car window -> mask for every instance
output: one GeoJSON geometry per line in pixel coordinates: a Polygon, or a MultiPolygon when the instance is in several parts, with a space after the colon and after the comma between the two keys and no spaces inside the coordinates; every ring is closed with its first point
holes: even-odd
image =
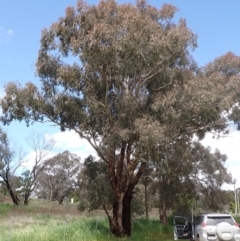
{"type": "Polygon", "coordinates": [[[193,222],[193,225],[196,225],[197,221],[198,221],[199,217],[196,217],[193,222]]]}
{"type": "Polygon", "coordinates": [[[200,225],[202,222],[204,218],[205,217],[201,216],[200,217],[198,221],[198,225],[200,225]]]}
{"type": "Polygon", "coordinates": [[[200,225],[202,223],[203,217],[204,216],[200,216],[196,217],[193,224],[196,225],[200,225]]]}
{"type": "Polygon", "coordinates": [[[221,216],[217,217],[217,216],[215,217],[207,217],[207,221],[206,224],[210,226],[216,226],[218,223],[222,222],[226,222],[232,225],[234,225],[234,222],[232,218],[230,217],[232,216],[227,216],[223,217],[221,216]]]}

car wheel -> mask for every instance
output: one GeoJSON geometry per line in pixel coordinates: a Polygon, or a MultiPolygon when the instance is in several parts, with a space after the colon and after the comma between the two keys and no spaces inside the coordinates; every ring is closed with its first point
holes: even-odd
{"type": "Polygon", "coordinates": [[[219,239],[226,241],[228,241],[232,239],[234,235],[234,230],[232,226],[231,224],[230,226],[230,224],[226,222],[221,222],[223,223],[219,223],[216,228],[216,232],[218,237],[219,237],[219,239]]]}

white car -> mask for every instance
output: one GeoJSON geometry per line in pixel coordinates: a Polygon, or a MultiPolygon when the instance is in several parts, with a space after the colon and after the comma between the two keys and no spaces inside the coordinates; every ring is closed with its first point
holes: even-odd
{"type": "MultiPolygon", "coordinates": [[[[192,229],[191,227],[192,236],[190,239],[193,241],[240,241],[240,230],[239,225],[230,214],[212,213],[203,213],[205,214],[201,214],[197,215],[192,223],[192,229]]],[[[184,235],[184,231],[179,230],[181,229],[179,225],[174,224],[174,235],[175,239],[181,239],[185,238],[184,235]]]]}

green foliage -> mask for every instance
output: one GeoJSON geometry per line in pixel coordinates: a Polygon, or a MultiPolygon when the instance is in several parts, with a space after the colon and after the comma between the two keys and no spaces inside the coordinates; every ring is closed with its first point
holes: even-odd
{"type": "Polygon", "coordinates": [[[84,164],[83,174],[85,175],[86,179],[84,177],[86,184],[85,183],[87,192],[85,198],[85,199],[80,196],[79,210],[85,210],[87,207],[89,211],[94,210],[101,208],[102,208],[103,205],[109,206],[112,202],[112,198],[113,198],[111,186],[108,174],[108,169],[107,164],[101,161],[97,161],[91,156],[90,156],[85,159],[84,164]]]}
{"type": "Polygon", "coordinates": [[[73,199],[74,203],[79,202],[79,196],[75,193],[70,193],[68,197],[70,202],[73,197],[73,199]]]}
{"type": "Polygon", "coordinates": [[[77,206],[78,211],[82,211],[81,212],[85,211],[88,207],[88,203],[83,199],[82,199],[80,200],[79,201],[79,202],[77,206]]]}
{"type": "Polygon", "coordinates": [[[136,186],[134,190],[134,192],[132,202],[131,210],[132,214],[136,215],[137,216],[141,216],[143,215],[145,211],[144,206],[144,195],[141,188],[138,186],[136,186]]]}
{"type": "Polygon", "coordinates": [[[188,218],[191,219],[192,212],[192,208],[195,206],[193,205],[197,202],[195,201],[196,193],[195,196],[191,195],[186,194],[188,193],[183,193],[183,194],[179,200],[178,204],[175,205],[175,209],[174,209],[172,214],[175,215],[183,216],[188,218]]]}

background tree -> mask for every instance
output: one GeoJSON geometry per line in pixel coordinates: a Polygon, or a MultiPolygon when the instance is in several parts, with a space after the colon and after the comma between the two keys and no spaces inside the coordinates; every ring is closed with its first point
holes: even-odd
{"type": "Polygon", "coordinates": [[[58,200],[59,204],[62,204],[65,197],[69,196],[70,193],[75,191],[75,188],[77,180],[77,176],[81,169],[81,164],[80,162],[81,158],[76,155],[71,153],[68,151],[64,151],[49,159],[44,162],[44,172],[41,173],[40,178],[39,189],[41,190],[40,195],[49,197],[49,201],[58,200]]]}
{"type": "Polygon", "coordinates": [[[79,209],[83,211],[83,210],[88,209],[89,211],[94,210],[96,210],[105,206],[105,209],[109,209],[110,204],[112,203],[113,195],[109,178],[106,174],[107,172],[108,174],[107,168],[108,168],[105,162],[101,161],[97,161],[94,157],[90,155],[85,159],[82,171],[83,173],[82,178],[83,176],[85,177],[81,180],[84,180],[85,184],[85,189],[88,191],[82,190],[80,193],[80,202],[79,209]]]}
{"type": "Polygon", "coordinates": [[[146,220],[149,220],[150,201],[150,196],[151,184],[155,181],[154,178],[154,168],[153,164],[150,164],[145,170],[142,176],[139,184],[142,184],[144,187],[144,200],[145,214],[146,220]]]}
{"type": "Polygon", "coordinates": [[[191,215],[192,208],[196,208],[196,203],[199,211],[217,211],[223,211],[226,203],[225,192],[221,190],[223,183],[231,183],[232,179],[225,166],[226,156],[221,154],[218,150],[213,151],[209,148],[204,147],[197,141],[188,137],[183,139],[178,139],[167,145],[158,149],[156,148],[152,150],[151,157],[153,161],[153,170],[151,178],[153,181],[151,184],[151,188],[155,195],[152,195],[158,203],[160,222],[167,224],[167,211],[173,211],[179,215],[191,215]],[[212,204],[210,208],[210,202],[207,198],[208,205],[206,205],[204,210],[200,210],[205,206],[202,202],[198,202],[199,198],[207,195],[203,194],[208,191],[213,190],[212,194],[217,193],[224,195],[224,197],[214,208],[212,204]]]}
{"type": "Polygon", "coordinates": [[[206,212],[210,211],[214,212],[219,211],[226,211],[225,208],[229,202],[228,193],[221,188],[224,183],[231,184],[233,183],[232,176],[228,171],[226,166],[224,165],[227,159],[226,155],[221,154],[219,150],[215,150],[214,152],[211,152],[209,147],[205,148],[196,142],[194,152],[192,155],[196,161],[194,166],[194,170],[191,177],[195,183],[196,190],[200,197],[204,197],[204,199],[201,199],[201,205],[198,206],[203,209],[201,210],[206,212]],[[220,200],[217,203],[216,200],[220,200]]]}
{"type": "Polygon", "coordinates": [[[20,167],[22,159],[22,157],[21,152],[18,152],[19,155],[15,155],[17,154],[10,146],[9,140],[6,133],[0,128],[0,174],[1,184],[4,189],[9,193],[12,200],[15,205],[19,205],[20,201],[17,190],[20,186],[20,181],[18,177],[16,175],[16,170],[20,167]],[[15,159],[15,157],[18,157],[18,160],[15,159]]]}
{"type": "Polygon", "coordinates": [[[27,83],[25,87],[13,82],[8,83],[5,88],[6,95],[1,101],[3,115],[1,119],[4,124],[9,124],[13,119],[24,120],[28,124],[34,121],[41,121],[45,118],[60,126],[61,130],[73,130],[88,141],[106,164],[113,194],[112,213],[104,209],[109,219],[110,229],[113,234],[119,237],[131,235],[131,203],[134,189],[146,168],[153,147],[157,149],[170,143],[177,139],[191,138],[195,132],[202,138],[206,131],[217,130],[223,130],[226,126],[226,118],[222,118],[222,113],[234,103],[233,96],[229,94],[232,86],[224,83],[226,76],[207,74],[198,68],[189,53],[189,49],[196,47],[196,36],[187,28],[185,20],[181,19],[177,24],[172,21],[176,10],[174,6],[165,4],[160,10],[140,0],[134,4],[118,4],[112,0],[102,0],[95,6],[91,6],[82,1],[78,1],[76,8],[68,7],[65,16],[61,18],[48,29],[42,31],[41,45],[36,66],[42,85],[39,89],[33,83],[27,83]],[[69,56],[74,63],[70,64],[65,58],[69,56]]]}
{"type": "Polygon", "coordinates": [[[24,202],[23,200],[24,205],[28,205],[32,192],[37,189],[39,174],[44,171],[45,165],[45,161],[49,156],[54,147],[55,143],[53,139],[48,139],[38,134],[32,134],[32,135],[28,137],[27,142],[33,151],[34,156],[33,159],[28,160],[28,165],[27,170],[22,173],[23,180],[22,185],[22,194],[24,197],[24,202]]]}

